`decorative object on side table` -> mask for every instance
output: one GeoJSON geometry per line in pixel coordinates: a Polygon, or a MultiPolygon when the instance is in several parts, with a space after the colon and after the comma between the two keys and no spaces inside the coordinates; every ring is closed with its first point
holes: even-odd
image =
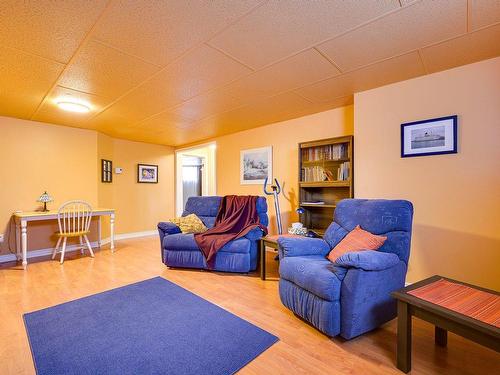
{"type": "Polygon", "coordinates": [[[288,228],[288,233],[292,235],[296,235],[305,236],[307,233],[307,228],[306,228],[299,222],[295,222],[297,223],[292,223],[292,227],[288,228]]]}
{"type": "Polygon", "coordinates": [[[112,161],[104,159],[101,159],[101,182],[106,183],[111,183],[112,181],[112,161]]]}
{"type": "Polygon", "coordinates": [[[42,211],[42,212],[46,212],[50,211],[47,209],[47,203],[54,201],[53,200],[53,199],[46,191],[36,200],[39,202],[43,203],[44,205],[42,211]]]}
{"type": "Polygon", "coordinates": [[[158,165],[138,164],[138,169],[137,182],[140,183],[158,183],[158,165]]]}
{"type": "Polygon", "coordinates": [[[409,157],[444,154],[457,153],[457,115],[449,116],[425,120],[406,123],[401,124],[401,157],[409,157]]]}
{"type": "Polygon", "coordinates": [[[245,150],[240,151],[240,184],[263,184],[266,178],[272,181],[272,146],[245,150]]]}

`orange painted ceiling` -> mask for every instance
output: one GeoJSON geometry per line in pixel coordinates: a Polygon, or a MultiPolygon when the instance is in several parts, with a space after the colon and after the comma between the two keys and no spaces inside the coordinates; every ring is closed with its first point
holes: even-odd
{"type": "Polygon", "coordinates": [[[185,0],[112,0],[32,1],[2,0],[0,4],[0,115],[97,130],[114,137],[170,145],[180,145],[350,104],[356,92],[500,55],[500,0],[494,0],[314,0],[185,0]],[[92,103],[92,110],[84,115],[64,112],[55,105],[55,99],[66,94],[92,103]]]}

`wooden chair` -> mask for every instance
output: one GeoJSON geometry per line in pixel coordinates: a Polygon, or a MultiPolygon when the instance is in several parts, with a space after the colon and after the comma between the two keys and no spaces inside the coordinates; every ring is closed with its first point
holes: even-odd
{"type": "Polygon", "coordinates": [[[58,219],[59,231],[56,235],[59,237],[55,248],[52,255],[52,259],[54,259],[62,240],[62,245],[60,263],[63,264],[67,242],[67,238],[72,238],[79,237],[82,255],[85,246],[83,243],[83,238],[92,258],[95,257],[87,235],[90,231],[90,227],[92,215],[92,207],[86,202],[77,200],[65,202],[58,210],[58,219]]]}

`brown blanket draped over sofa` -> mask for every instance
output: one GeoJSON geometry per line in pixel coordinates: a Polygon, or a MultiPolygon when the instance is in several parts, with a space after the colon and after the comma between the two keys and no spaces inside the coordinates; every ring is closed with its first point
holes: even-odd
{"type": "Polygon", "coordinates": [[[205,257],[209,269],[214,268],[216,254],[223,246],[229,242],[243,237],[254,228],[260,228],[267,235],[267,228],[260,223],[256,207],[257,196],[242,196],[230,195],[223,197],[215,222],[214,227],[205,232],[194,235],[195,240],[205,257]]]}

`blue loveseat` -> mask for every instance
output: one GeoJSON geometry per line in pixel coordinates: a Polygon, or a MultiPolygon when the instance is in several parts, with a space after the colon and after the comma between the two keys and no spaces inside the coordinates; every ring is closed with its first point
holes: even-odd
{"type": "MultiPolygon", "coordinates": [[[[206,261],[201,251],[195,242],[193,234],[182,234],[176,225],[168,222],[163,222],[158,224],[160,239],[162,260],[168,267],[190,268],[207,269],[206,261]]],[[[247,273],[256,269],[258,262],[258,243],[263,234],[259,228],[255,228],[244,237],[230,242],[217,252],[214,270],[218,271],[247,273]]],[[[205,197],[189,197],[182,216],[186,216],[194,213],[200,218],[207,228],[213,227],[222,198],[218,196],[209,196],[205,197]]],[[[259,197],[256,204],[260,222],[263,226],[268,226],[267,203],[265,198],[259,197]]]]}
{"type": "Polygon", "coordinates": [[[281,302],[296,314],[309,322],[319,330],[332,337],[340,334],[344,338],[349,339],[371,330],[396,317],[396,303],[390,296],[390,292],[404,287],[410,250],[413,209],[411,202],[400,200],[377,200],[347,199],[339,202],[335,211],[334,221],[328,228],[323,239],[279,237],[280,274],[279,291],[281,302]],[[358,224],[364,229],[375,234],[387,236],[385,243],[378,251],[363,251],[344,254],[333,263],[325,258],[329,251],[334,247],[358,224]]]}

